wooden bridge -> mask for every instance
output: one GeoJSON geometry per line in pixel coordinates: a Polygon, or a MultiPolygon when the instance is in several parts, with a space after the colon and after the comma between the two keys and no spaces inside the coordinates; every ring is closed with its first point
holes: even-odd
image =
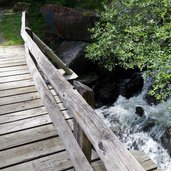
{"type": "Polygon", "coordinates": [[[0,170],[9,171],[50,171],[65,170],[90,171],[94,170],[99,171],[147,171],[158,170],[156,166],[145,154],[137,152],[129,152],[113,133],[96,114],[92,108],[73,86],[66,80],[75,78],[75,74],[60,61],[55,55],[26,25],[26,13],[22,14],[22,25],[21,34],[25,42],[25,46],[0,47],[0,52],[0,170]],[[53,60],[56,61],[61,69],[58,69],[48,60],[47,56],[52,57],[53,60]]]}

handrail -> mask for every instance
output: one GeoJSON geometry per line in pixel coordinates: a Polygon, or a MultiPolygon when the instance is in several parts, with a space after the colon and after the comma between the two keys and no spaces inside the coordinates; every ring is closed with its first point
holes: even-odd
{"type": "Polygon", "coordinates": [[[73,71],[69,68],[68,68],[64,62],[52,51],[53,50],[49,48],[35,33],[33,33],[33,39],[34,41],[39,47],[42,51],[44,53],[50,57],[51,57],[54,62],[61,68],[64,70],[66,75],[74,74],[73,73],[73,71]]]}
{"type": "MultiPolygon", "coordinates": [[[[33,81],[38,92],[52,121],[54,126],[57,131],[57,133],[60,137],[62,140],[65,147],[65,148],[69,154],[73,165],[76,171],[93,171],[92,167],[86,158],[86,157],[83,152],[75,138],[69,126],[66,122],[62,112],[59,107],[54,97],[51,92],[48,88],[44,80],[38,70],[36,66],[34,57],[30,52],[31,48],[36,50],[36,56],[39,57],[39,53],[41,52],[43,54],[38,47],[33,41],[29,35],[30,34],[32,35],[30,31],[23,25],[21,30],[21,34],[25,42],[26,61],[29,69],[32,76],[33,81]],[[31,44],[29,43],[27,42],[31,42],[31,44]],[[28,30],[29,34],[27,32],[28,30]]],[[[23,12],[22,22],[25,23],[25,15],[23,12]]]]}
{"type": "Polygon", "coordinates": [[[50,83],[58,94],[60,98],[63,102],[66,108],[71,112],[78,123],[94,147],[100,158],[108,171],[144,171],[143,167],[139,163],[119,140],[115,135],[99,117],[96,113],[87,103],[77,91],[73,87],[59,72],[51,63],[44,54],[43,54],[35,43],[28,34],[25,29],[25,12],[23,12],[22,17],[22,25],[21,34],[24,40],[26,45],[44,74],[45,74],[48,79],[50,83]]]}
{"type": "MultiPolygon", "coordinates": [[[[73,72],[58,56],[43,42],[33,31],[32,33],[32,38],[34,41],[38,46],[41,50],[41,51],[50,57],[59,67],[60,68],[62,68],[65,72],[66,75],[70,75],[74,73],[73,72]]],[[[25,28],[32,30],[27,26],[26,25],[27,21],[24,22],[26,22],[24,26],[23,22],[21,27],[23,31],[24,27],[27,27],[25,28]]],[[[77,75],[75,73],[73,74],[77,75]]],[[[74,76],[76,77],[78,76],[74,76]]],[[[26,13],[25,14],[26,16],[26,13]]]]}

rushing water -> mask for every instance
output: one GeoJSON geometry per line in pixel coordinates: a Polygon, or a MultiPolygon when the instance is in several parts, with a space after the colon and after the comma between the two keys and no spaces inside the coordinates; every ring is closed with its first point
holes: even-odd
{"type": "Polygon", "coordinates": [[[123,98],[125,97],[120,96],[115,104],[109,107],[105,106],[96,110],[98,114],[99,114],[112,130],[120,139],[124,143],[127,145],[128,149],[130,149],[142,151],[149,155],[152,160],[164,171],[171,171],[171,159],[166,149],[163,148],[160,142],[160,138],[164,133],[167,128],[171,127],[171,110],[168,108],[171,103],[171,98],[166,102],[160,104],[156,106],[149,106],[143,98],[145,93],[146,93],[147,85],[145,85],[143,90],[141,94],[135,97],[128,99],[123,98]],[[145,111],[145,115],[142,118],[135,114],[135,110],[136,106],[142,106],[145,111]],[[151,122],[151,126],[149,126],[150,124],[151,122]]]}

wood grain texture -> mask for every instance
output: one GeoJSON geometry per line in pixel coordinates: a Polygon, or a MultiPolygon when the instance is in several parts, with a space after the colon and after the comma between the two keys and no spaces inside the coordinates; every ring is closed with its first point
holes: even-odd
{"type": "Polygon", "coordinates": [[[18,75],[27,74],[30,72],[26,69],[22,69],[24,70],[10,71],[4,72],[0,72],[0,77],[14,76],[15,74],[15,76],[18,75]]]}
{"type": "Polygon", "coordinates": [[[34,84],[32,80],[32,79],[28,80],[23,80],[19,81],[11,82],[0,84],[0,92],[6,90],[12,89],[26,87],[35,85],[34,84]]]}
{"type": "MultiPolygon", "coordinates": [[[[73,168],[70,170],[74,171],[74,169],[71,161],[66,151],[60,151],[62,152],[50,155],[38,159],[32,160],[34,161],[29,161],[25,163],[20,164],[15,166],[6,168],[7,169],[1,169],[4,171],[21,171],[25,170],[32,171],[62,171],[67,170],[71,168],[73,168]]],[[[104,166],[102,168],[102,162],[101,164],[98,160],[97,162],[98,158],[98,157],[95,152],[93,152],[92,159],[93,159],[92,166],[94,170],[95,171],[105,171],[104,166]],[[101,168],[101,170],[98,169],[101,168]]]]}
{"type": "Polygon", "coordinates": [[[18,164],[26,161],[33,160],[33,159],[45,156],[49,154],[63,150],[64,150],[64,147],[61,141],[58,137],[54,137],[56,138],[49,138],[49,139],[33,143],[24,145],[19,147],[10,149],[0,152],[0,169],[4,168],[5,167],[13,165],[18,163],[18,164]]]}
{"type": "MultiPolygon", "coordinates": [[[[0,115],[0,124],[3,124],[16,121],[24,119],[33,117],[41,115],[47,114],[47,112],[45,108],[43,107],[36,107],[38,108],[28,109],[23,111],[19,111],[8,114],[0,115]]],[[[72,117],[67,117],[70,118],[72,117]]]]}
{"type": "Polygon", "coordinates": [[[40,97],[39,94],[36,92],[32,92],[30,93],[29,93],[17,95],[6,97],[4,97],[0,98],[0,106],[11,104],[21,102],[32,100],[41,98],[40,97]]]}
{"type": "Polygon", "coordinates": [[[13,67],[18,66],[26,65],[26,62],[24,61],[20,61],[22,62],[11,63],[1,64],[0,67],[1,68],[13,67]]]}
{"type": "MultiPolygon", "coordinates": [[[[44,73],[48,78],[51,84],[59,95],[62,100],[67,108],[72,112],[75,118],[84,131],[96,150],[104,164],[106,169],[110,171],[114,169],[117,171],[144,171],[143,167],[137,161],[130,153],[126,148],[118,139],[114,134],[107,126],[97,115],[95,112],[86,102],[79,94],[77,91],[73,90],[73,88],[63,77],[57,70],[48,60],[46,57],[40,50],[34,42],[30,37],[25,31],[24,24],[22,28],[21,34],[28,47],[32,54],[34,54],[36,60],[39,66],[44,73]]],[[[23,12],[23,24],[24,20],[25,15],[23,12]]]]}
{"type": "Polygon", "coordinates": [[[16,75],[5,77],[0,77],[0,84],[8,82],[11,82],[23,80],[30,80],[31,79],[31,75],[27,73],[28,74],[16,75]]]}
{"type": "Polygon", "coordinates": [[[69,154],[72,162],[74,166],[74,168],[78,171],[82,170],[83,171],[89,171],[93,170],[82,151],[72,133],[70,128],[66,122],[60,109],[53,96],[49,90],[43,79],[37,69],[31,57],[27,48],[27,46],[25,46],[26,52],[26,58],[27,64],[29,68],[33,78],[33,80],[38,91],[41,97],[48,112],[50,117],[52,120],[54,125],[57,130],[59,135],[63,142],[65,147],[69,154]]]}
{"type": "Polygon", "coordinates": [[[26,69],[28,69],[27,65],[22,65],[20,66],[16,66],[8,67],[0,68],[0,72],[14,71],[26,69]]]}
{"type": "MultiPolygon", "coordinates": [[[[74,118],[74,134],[77,140],[77,141],[82,149],[84,153],[88,160],[89,161],[91,161],[91,157],[92,145],[91,143],[85,134],[81,127],[74,118]]],[[[77,81],[74,81],[73,84],[74,87],[81,95],[91,107],[94,107],[94,93],[92,89],[91,89],[87,86],[77,81]]]]}
{"type": "Polygon", "coordinates": [[[17,95],[24,94],[28,93],[35,92],[37,91],[34,86],[30,86],[26,87],[22,87],[11,89],[6,90],[4,91],[0,91],[0,97],[5,97],[17,95]]]}

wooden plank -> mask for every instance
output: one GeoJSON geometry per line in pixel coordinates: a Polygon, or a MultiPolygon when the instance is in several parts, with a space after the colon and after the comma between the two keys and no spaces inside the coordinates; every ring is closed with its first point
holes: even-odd
{"type": "Polygon", "coordinates": [[[140,164],[144,167],[144,169],[147,171],[152,171],[157,169],[157,167],[155,163],[150,159],[140,164]]]}
{"type": "Polygon", "coordinates": [[[14,76],[16,75],[12,76],[4,77],[0,77],[0,84],[8,82],[11,82],[23,80],[30,80],[31,79],[31,75],[29,74],[22,74],[24,75],[20,75],[14,76]]]}
{"type": "MultiPolygon", "coordinates": [[[[33,39],[39,47],[43,52],[44,53],[52,59],[54,63],[55,63],[60,67],[58,68],[62,68],[65,72],[66,75],[72,75],[73,71],[69,68],[67,66],[52,50],[53,49],[51,49],[35,34],[33,32],[31,37],[33,37],[33,39]]],[[[77,76],[76,77],[77,79],[77,76]]]]}
{"type": "Polygon", "coordinates": [[[56,153],[62,150],[64,150],[64,147],[62,143],[58,137],[54,137],[56,138],[53,138],[37,142],[14,148],[0,152],[0,169],[4,168],[5,167],[31,160],[48,155],[56,152],[56,153]]]}
{"type": "MultiPolygon", "coordinates": [[[[43,157],[43,158],[36,159],[32,161],[27,162],[17,165],[4,169],[2,170],[5,171],[24,171],[22,170],[29,171],[62,171],[70,169],[68,168],[73,168],[71,161],[66,151],[61,151],[63,152],[58,153],[43,157]]],[[[93,160],[97,160],[98,157],[94,151],[92,157],[93,160]]],[[[94,161],[92,165],[93,165],[94,169],[96,166],[94,165],[98,165],[97,168],[99,165],[100,163],[98,161],[94,161]],[[97,163],[97,164],[94,163],[98,162],[97,163]]],[[[106,171],[104,170],[97,170],[96,168],[96,171],[106,171]]],[[[73,170],[75,169],[71,169],[73,170]]]]}
{"type": "Polygon", "coordinates": [[[149,156],[144,153],[145,152],[135,151],[136,150],[132,151],[133,150],[130,151],[139,162],[142,163],[148,160],[149,160],[149,156]]]}
{"type": "Polygon", "coordinates": [[[16,75],[28,74],[30,72],[28,70],[24,69],[24,70],[10,71],[4,72],[0,72],[0,77],[4,77],[16,75]]]}
{"type": "Polygon", "coordinates": [[[131,152],[134,156],[136,158],[146,171],[152,171],[157,169],[157,168],[156,164],[152,161],[148,155],[143,152],[137,151],[131,151],[131,152]]]}
{"type": "MultiPolygon", "coordinates": [[[[88,160],[89,161],[91,161],[91,157],[92,145],[91,143],[80,126],[74,118],[74,134],[77,140],[77,141],[82,149],[84,153],[88,160]]],[[[73,84],[74,88],[77,90],[90,106],[94,107],[94,93],[92,89],[91,89],[87,86],[77,81],[74,81],[73,84]]]]}
{"type": "MultiPolygon", "coordinates": [[[[20,130],[16,132],[11,132],[7,134],[1,135],[0,138],[1,145],[0,147],[0,151],[19,146],[30,143],[37,141],[38,141],[52,137],[54,137],[58,135],[52,123],[51,121],[51,123],[44,125],[39,125],[31,127],[29,126],[22,130],[20,130]]],[[[67,119],[67,122],[71,128],[73,128],[73,124],[72,119],[67,119]]],[[[11,128],[10,126],[9,128],[11,128]]]]}
{"type": "MultiPolygon", "coordinates": [[[[77,91],[73,90],[73,88],[63,77],[40,50],[24,29],[26,28],[22,25],[22,29],[21,34],[24,40],[29,48],[31,52],[34,56],[39,66],[44,73],[48,78],[51,84],[54,88],[59,94],[61,98],[67,107],[73,114],[79,124],[83,129],[87,136],[90,140],[100,157],[104,164],[106,169],[110,171],[114,169],[117,171],[144,171],[143,167],[139,164],[137,160],[133,157],[122,143],[118,139],[114,134],[107,126],[98,116],[95,112],[86,102],[79,94],[77,91]]],[[[24,19],[24,12],[23,14],[23,21],[24,19]]]]}
{"type": "Polygon", "coordinates": [[[0,151],[7,149],[12,148],[26,144],[38,141],[52,137],[57,136],[57,134],[53,125],[51,124],[47,124],[49,125],[44,125],[37,127],[31,128],[21,131],[8,134],[1,136],[0,137],[1,146],[0,147],[0,151]]]}
{"type": "Polygon", "coordinates": [[[0,72],[14,71],[26,69],[28,69],[27,65],[22,65],[20,66],[8,67],[4,68],[0,68],[0,72]]]}
{"type": "MultiPolygon", "coordinates": [[[[15,54],[10,53],[10,49],[8,49],[8,52],[2,54],[1,52],[0,57],[0,61],[11,61],[9,60],[14,61],[20,59],[25,59],[24,54],[22,51],[23,54],[17,54],[13,53],[15,54]]],[[[25,48],[21,49],[24,50],[24,49],[25,48]]]]}
{"type": "Polygon", "coordinates": [[[21,111],[34,108],[41,107],[43,106],[43,104],[41,100],[39,99],[37,99],[35,100],[22,102],[18,103],[12,104],[1,106],[0,107],[0,115],[6,114],[9,113],[21,111]]]}
{"type": "Polygon", "coordinates": [[[12,56],[8,56],[8,54],[4,54],[4,57],[1,56],[0,58],[0,62],[11,61],[17,61],[22,59],[26,59],[25,58],[24,52],[22,55],[17,55],[16,57],[13,53],[12,56]]]}
{"type": "Polygon", "coordinates": [[[3,135],[18,131],[24,130],[25,129],[32,128],[37,126],[46,125],[52,123],[51,119],[50,119],[49,115],[40,115],[42,116],[37,116],[32,118],[28,118],[26,119],[13,122],[7,123],[4,125],[5,124],[0,125],[0,135],[3,135]]]}
{"type": "Polygon", "coordinates": [[[25,62],[27,61],[23,58],[21,59],[20,59],[13,61],[15,60],[9,60],[11,59],[7,60],[2,61],[1,59],[0,63],[0,67],[4,65],[10,64],[14,64],[14,65],[18,63],[25,62]]]}
{"type": "MultiPolygon", "coordinates": [[[[34,100],[25,101],[12,104],[11,104],[0,106],[0,115],[8,114],[9,113],[21,111],[34,108],[41,107],[43,106],[42,100],[40,99],[34,99],[36,100],[32,99],[34,100]]],[[[66,110],[66,109],[60,101],[58,104],[58,100],[59,98],[57,97],[55,98],[57,102],[60,109],[61,110],[66,110]]]]}
{"type": "Polygon", "coordinates": [[[22,81],[11,82],[0,84],[0,95],[2,90],[4,90],[2,91],[6,90],[20,88],[24,87],[33,86],[34,84],[32,80],[20,80],[22,81]]]}
{"type": "Polygon", "coordinates": [[[30,86],[28,87],[24,87],[13,89],[6,90],[4,91],[0,91],[0,99],[2,97],[6,97],[16,95],[24,94],[28,93],[35,92],[37,91],[34,86],[30,86]]]}
{"type": "Polygon", "coordinates": [[[6,97],[4,97],[0,98],[0,106],[11,104],[21,102],[30,100],[39,99],[40,97],[38,93],[36,92],[32,92],[34,93],[30,93],[17,95],[6,97]]]}
{"type": "Polygon", "coordinates": [[[52,119],[54,125],[58,132],[58,133],[62,140],[66,149],[68,152],[75,169],[79,171],[81,170],[84,171],[89,171],[93,170],[82,151],[72,133],[71,130],[65,120],[62,113],[61,114],[60,109],[58,105],[57,105],[53,96],[49,90],[43,79],[37,69],[29,54],[29,52],[27,48],[27,46],[25,46],[26,52],[26,58],[27,64],[29,68],[33,78],[33,80],[35,83],[35,85],[43,101],[51,119],[52,119]]]}
{"type": "Polygon", "coordinates": [[[11,57],[15,58],[19,56],[24,56],[24,50],[23,46],[9,46],[5,48],[3,47],[0,48],[0,59],[4,58],[11,57]]]}
{"type": "Polygon", "coordinates": [[[13,63],[9,63],[0,65],[0,68],[4,68],[9,67],[19,66],[26,65],[26,62],[24,61],[20,61],[22,62],[13,63]]]}
{"type": "MultiPolygon", "coordinates": [[[[4,91],[0,91],[0,97],[6,97],[16,95],[24,94],[33,92],[37,92],[37,91],[34,86],[30,86],[26,87],[23,87],[19,88],[9,89],[4,91]]],[[[52,91],[52,87],[49,87],[49,91],[50,89],[53,95],[56,95],[56,93],[53,89],[52,91]]]]}
{"type": "Polygon", "coordinates": [[[24,52],[22,55],[17,55],[16,57],[13,53],[12,56],[8,56],[7,53],[5,56],[5,53],[3,59],[1,55],[0,59],[0,62],[9,61],[17,61],[22,59],[26,59],[25,58],[24,52]]]}
{"type": "MultiPolygon", "coordinates": [[[[106,171],[106,169],[103,164],[101,160],[95,160],[97,161],[93,161],[91,164],[93,168],[94,171],[106,171]]],[[[72,169],[67,169],[67,171],[75,171],[74,168],[70,168],[72,169]]]]}
{"type": "Polygon", "coordinates": [[[27,118],[29,118],[41,115],[47,114],[47,112],[45,108],[46,107],[37,107],[39,108],[35,108],[22,111],[18,112],[14,112],[9,114],[3,115],[0,116],[0,124],[3,124],[16,121],[19,120],[27,118]]]}

